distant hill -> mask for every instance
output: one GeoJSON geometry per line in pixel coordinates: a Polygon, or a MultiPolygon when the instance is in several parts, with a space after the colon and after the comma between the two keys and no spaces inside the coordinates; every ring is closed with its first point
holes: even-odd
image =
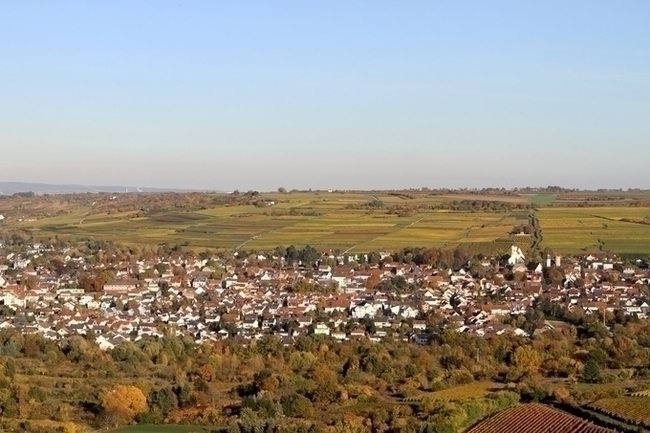
{"type": "Polygon", "coordinates": [[[66,185],[34,183],[14,182],[0,182],[0,195],[10,195],[22,192],[33,192],[36,194],[56,194],[79,193],[97,193],[102,192],[113,193],[136,192],[180,192],[207,191],[205,190],[177,189],[167,188],[131,187],[133,186],[100,186],[78,185],[70,184],[66,185]]]}

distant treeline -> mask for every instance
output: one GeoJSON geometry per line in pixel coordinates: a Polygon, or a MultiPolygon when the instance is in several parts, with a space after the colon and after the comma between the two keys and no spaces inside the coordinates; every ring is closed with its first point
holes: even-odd
{"type": "MultiPolygon", "coordinates": [[[[336,190],[330,191],[336,193],[365,193],[388,194],[416,194],[424,192],[431,194],[442,195],[456,194],[469,195],[505,195],[516,196],[521,194],[558,193],[587,192],[590,190],[584,190],[554,186],[546,186],[544,187],[526,187],[504,188],[493,187],[479,188],[432,188],[426,187],[395,190],[336,190]]],[[[622,189],[614,189],[610,190],[604,189],[599,189],[591,192],[622,192],[622,189]]],[[[312,192],[325,192],[327,191],[310,190],[298,190],[294,189],[289,192],[299,192],[303,193],[312,192]]],[[[624,191],[642,192],[645,190],[637,189],[628,189],[624,191]]]]}
{"type": "Polygon", "coordinates": [[[581,208],[590,207],[615,207],[650,207],[650,201],[644,200],[628,200],[612,199],[604,197],[602,198],[598,198],[585,200],[583,199],[579,201],[564,201],[565,199],[560,200],[553,203],[552,207],[577,207],[581,208]]]}
{"type": "Polygon", "coordinates": [[[241,192],[236,191],[231,194],[199,192],[128,193],[83,193],[48,195],[36,195],[32,193],[18,193],[11,196],[0,196],[2,201],[15,201],[14,208],[9,214],[15,213],[25,217],[44,217],[73,212],[81,207],[90,208],[89,215],[105,213],[111,215],[124,213],[126,217],[146,217],[159,218],[170,212],[177,214],[218,207],[246,205],[265,207],[270,205],[270,201],[264,198],[256,191],[241,192]]]}
{"type": "Polygon", "coordinates": [[[387,205],[380,200],[376,199],[365,203],[351,204],[347,205],[345,209],[357,209],[374,210],[385,209],[387,213],[402,216],[411,216],[417,213],[423,212],[443,210],[469,212],[509,212],[515,210],[525,210],[531,206],[527,203],[515,203],[499,201],[483,200],[460,200],[446,201],[434,204],[413,204],[387,205]]]}
{"type": "Polygon", "coordinates": [[[302,209],[294,208],[290,208],[289,210],[281,209],[275,209],[271,211],[261,213],[264,214],[262,215],[275,217],[284,216],[314,216],[314,217],[323,215],[323,213],[314,210],[309,208],[300,208],[302,209]]]}

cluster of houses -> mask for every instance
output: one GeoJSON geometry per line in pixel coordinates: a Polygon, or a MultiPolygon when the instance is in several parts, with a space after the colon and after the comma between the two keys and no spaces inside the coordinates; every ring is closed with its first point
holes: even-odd
{"type": "Polygon", "coordinates": [[[442,270],[430,266],[387,262],[380,266],[355,266],[355,261],[325,254],[317,264],[286,263],[283,258],[259,256],[256,260],[169,256],[133,262],[126,261],[108,266],[93,258],[80,256],[67,248],[57,251],[52,247],[35,244],[19,252],[0,249],[0,302],[2,310],[0,329],[17,329],[24,334],[38,333],[51,340],[62,340],[78,334],[93,338],[102,349],[108,350],[125,341],[173,334],[187,336],[199,343],[224,339],[235,339],[245,345],[268,334],[277,335],[286,346],[293,344],[299,336],[310,334],[323,335],[340,341],[366,338],[378,342],[386,338],[396,338],[423,345],[430,343],[432,321],[463,332],[487,338],[508,333],[525,336],[527,332],[503,321],[503,317],[524,314],[540,295],[586,314],[618,313],[648,318],[650,307],[645,301],[650,272],[642,261],[626,266],[615,258],[596,256],[557,259],[533,266],[526,264],[523,252],[514,246],[509,261],[500,267],[494,260],[482,260],[480,266],[494,270],[489,277],[474,277],[467,267],[456,271],[442,270]],[[61,256],[66,268],[97,275],[108,270],[113,278],[98,289],[84,289],[73,275],[51,271],[44,257],[61,256]],[[545,284],[544,267],[553,267],[564,275],[561,282],[545,284]],[[518,273],[521,278],[504,278],[508,274],[518,273]]]}

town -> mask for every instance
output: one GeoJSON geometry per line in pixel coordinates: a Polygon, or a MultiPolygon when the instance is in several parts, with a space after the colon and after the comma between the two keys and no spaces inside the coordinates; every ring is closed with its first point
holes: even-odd
{"type": "Polygon", "coordinates": [[[252,2],[26,2],[4,2],[0,19],[0,351],[0,433],[650,433],[650,178],[647,174],[650,102],[650,2],[252,2]]]}
{"type": "Polygon", "coordinates": [[[388,338],[426,345],[431,341],[434,325],[485,338],[507,334],[528,337],[558,325],[547,319],[535,329],[523,329],[516,317],[526,314],[534,304],[544,298],[578,315],[592,316],[605,324],[609,318],[631,316],[647,319],[650,307],[646,301],[650,272],[644,260],[628,262],[608,254],[567,257],[547,255],[543,260],[528,260],[517,245],[500,257],[456,257],[456,266],[436,264],[435,251],[420,252],[418,257],[384,252],[348,255],[317,252],[311,248],[282,250],[264,254],[170,252],[159,254],[151,251],[127,258],[111,245],[92,245],[88,248],[73,247],[64,243],[19,242],[9,239],[0,246],[0,301],[3,305],[0,328],[16,330],[23,334],[39,334],[54,342],[79,334],[95,341],[102,350],[111,350],[123,342],[170,335],[189,337],[197,343],[233,339],[244,346],[267,335],[277,336],[288,347],[304,334],[326,335],[337,341],[367,339],[378,343],[388,338]]]}

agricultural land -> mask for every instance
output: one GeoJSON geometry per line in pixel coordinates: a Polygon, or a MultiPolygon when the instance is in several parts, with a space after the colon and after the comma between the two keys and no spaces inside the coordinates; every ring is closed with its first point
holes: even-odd
{"type": "Polygon", "coordinates": [[[487,192],[471,194],[463,191],[429,192],[418,191],[399,192],[304,192],[224,194],[83,194],[58,196],[4,197],[0,200],[0,212],[8,217],[6,225],[40,239],[61,238],[74,241],[103,240],[138,245],[182,245],[190,249],[268,251],[280,246],[311,246],[317,249],[351,253],[385,250],[390,251],[407,247],[463,248],[486,255],[503,254],[514,244],[526,251],[548,249],[559,254],[606,252],[644,255],[650,252],[650,193],[543,193],[487,192]]]}
{"type": "Polygon", "coordinates": [[[21,433],[483,433],[520,431],[570,433],[647,432],[650,427],[650,284],[648,207],[642,193],[582,193],[552,189],[541,191],[436,191],[183,193],[34,195],[26,193],[0,198],[0,430],[21,433]]]}
{"type": "Polygon", "coordinates": [[[513,433],[522,431],[534,433],[613,433],[614,431],[590,423],[580,418],[546,406],[534,404],[523,405],[502,411],[493,417],[480,423],[467,433],[513,433]]]}

